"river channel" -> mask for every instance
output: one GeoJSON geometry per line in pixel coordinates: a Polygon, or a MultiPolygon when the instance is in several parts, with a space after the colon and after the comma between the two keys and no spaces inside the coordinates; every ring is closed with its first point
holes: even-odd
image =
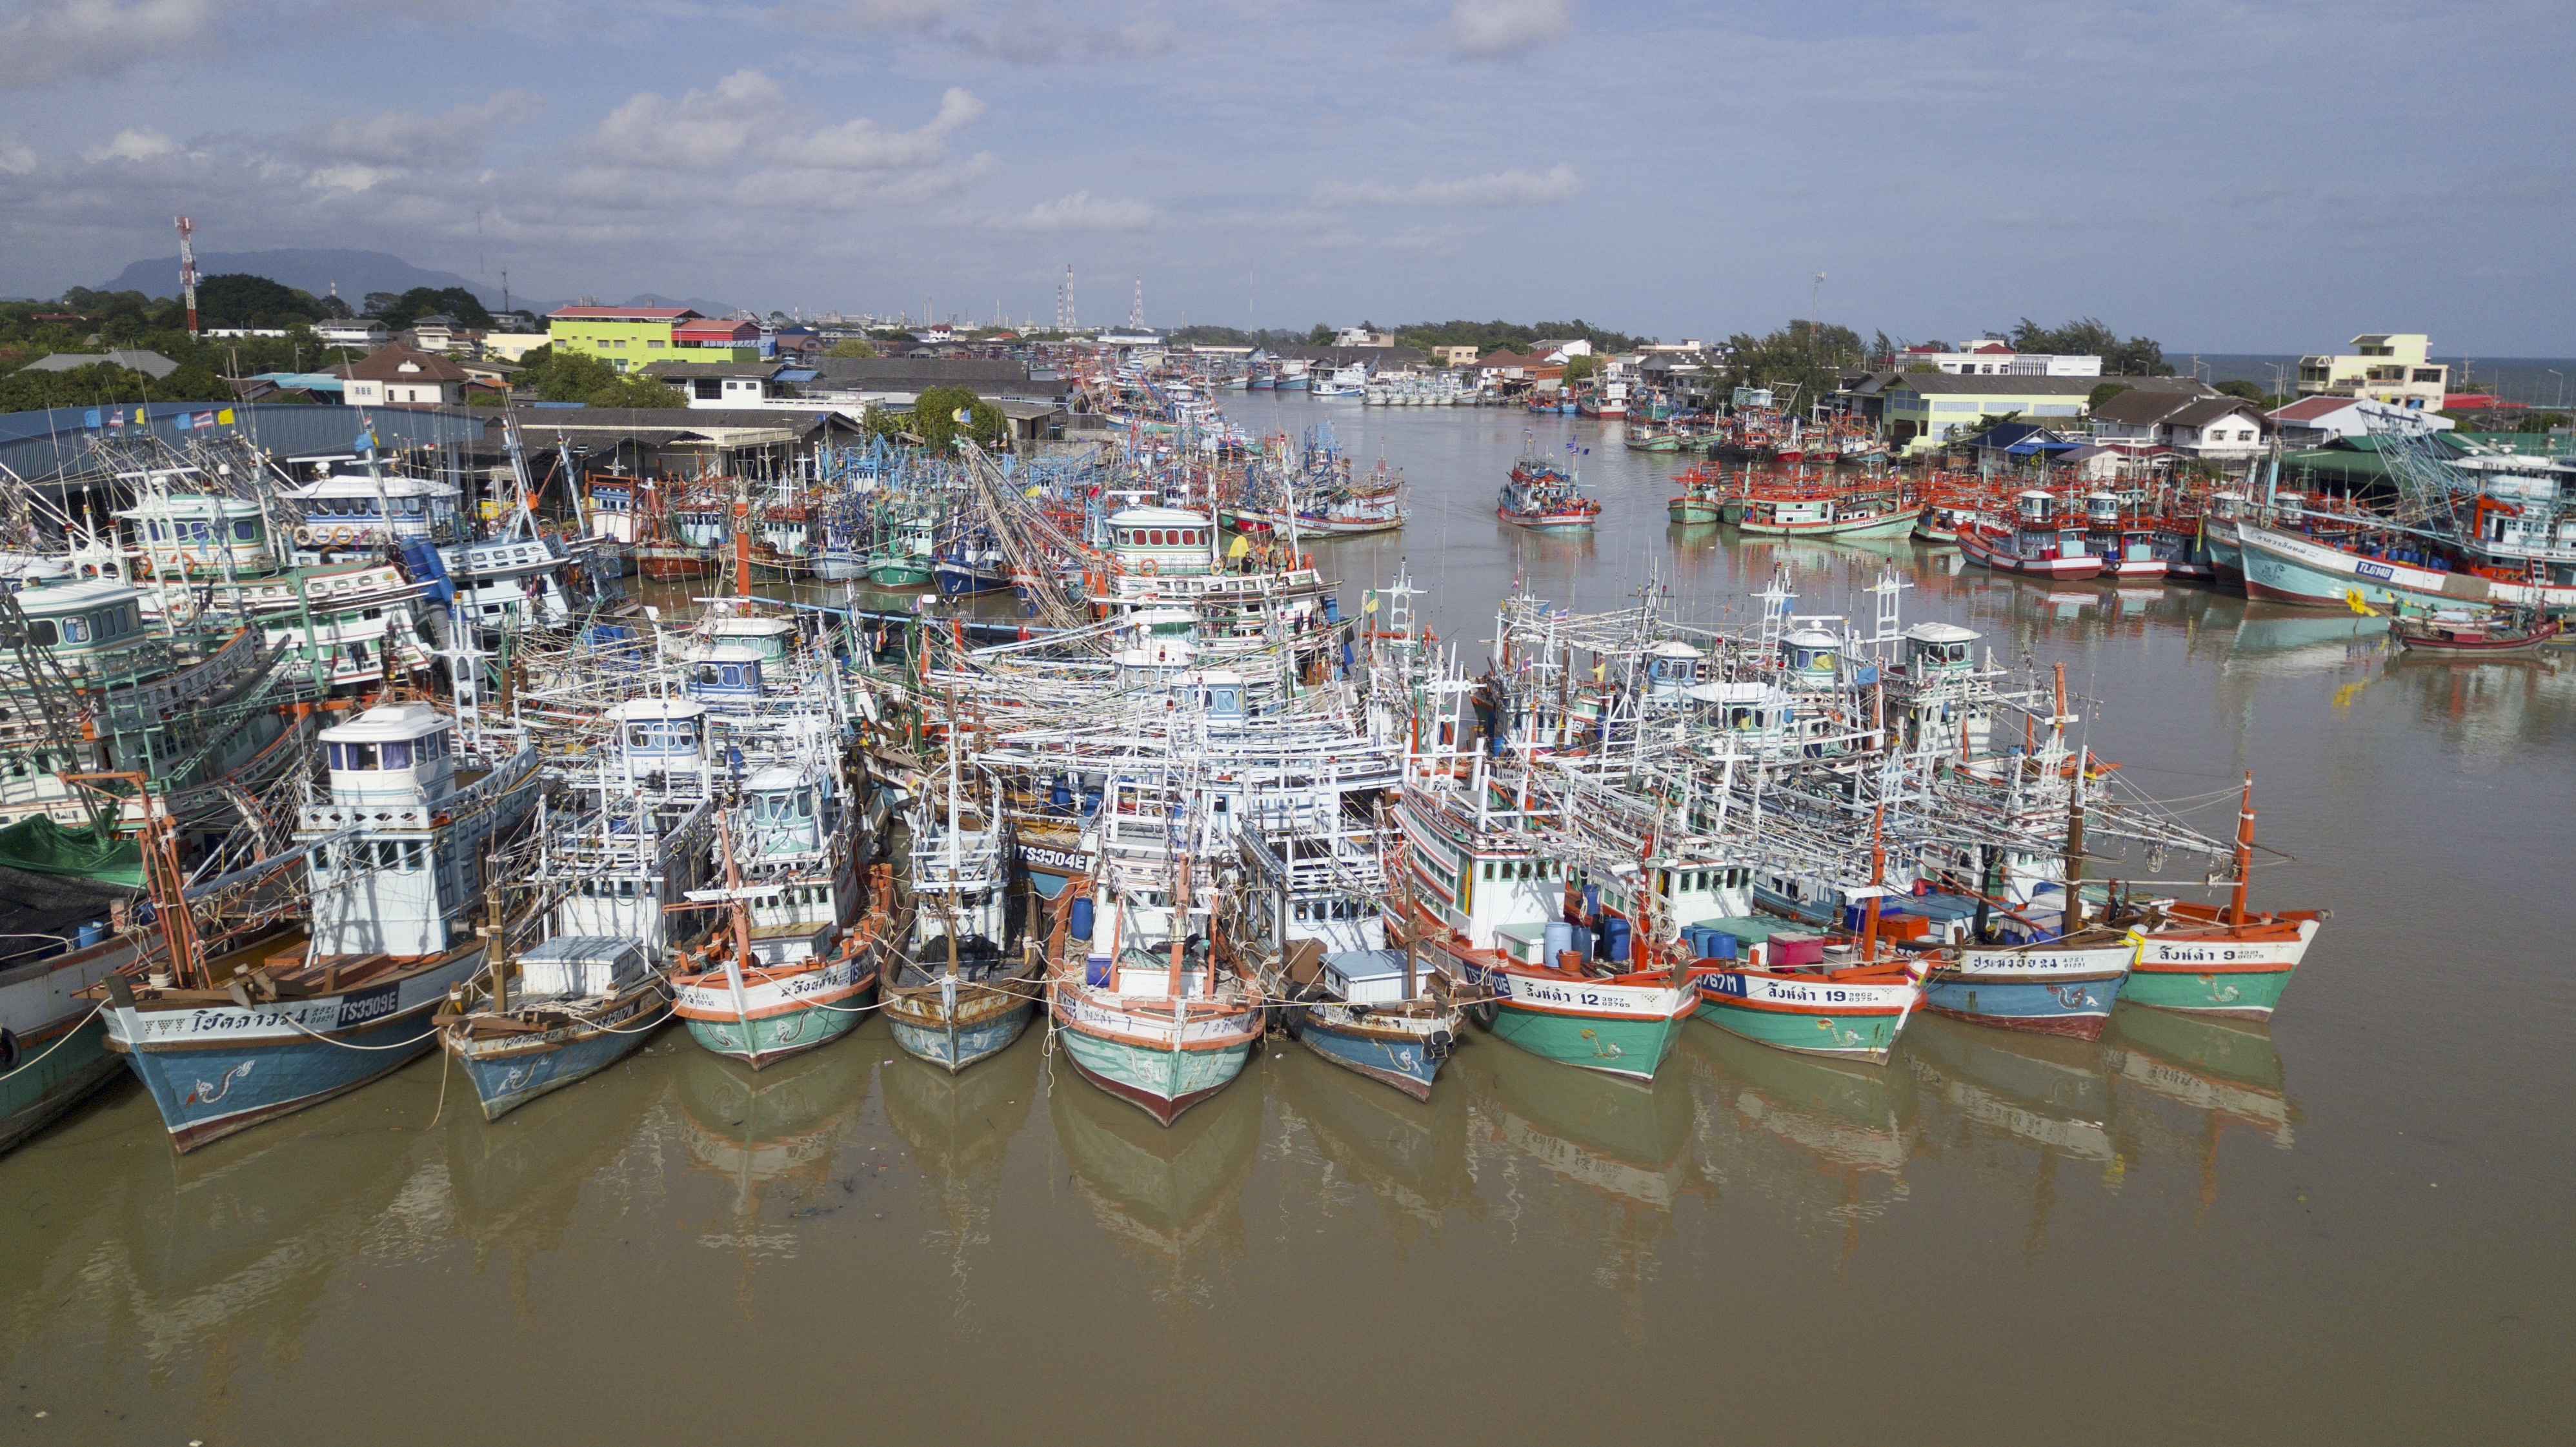
{"type": "Polygon", "coordinates": [[[754,1076],[668,1032],[627,1064],[487,1125],[435,1056],[348,1096],[178,1158],[130,1080],[0,1161],[0,1442],[90,1443],[1050,1441],[2564,1442],[2576,1433],[2576,1110],[2569,1109],[2576,660],[2459,664],[2399,658],[2372,618],[2267,608],[2188,586],[2043,585],[1992,577],[1916,545],[1769,546],[1663,521],[1674,458],[1625,451],[1617,426],[1487,409],[1392,409],[1256,393],[1228,412],[1260,432],[1332,421],[1362,469],[1382,455],[1410,479],[1417,516],[1401,535],[1321,547],[1347,603],[1406,565],[1440,634],[1480,661],[1495,599],[1514,579],[1574,610],[1609,609],[1656,585],[1684,615],[1742,622],[1777,564],[1789,567],[1802,613],[1869,614],[1868,584],[1891,566],[1905,578],[1904,616],[1977,628],[2003,658],[2065,664],[2092,748],[2215,834],[2231,827],[2234,780],[2255,771],[2261,842],[2289,857],[2259,873],[2255,903],[2333,911],[2269,1029],[2122,1007],[2100,1044],[2016,1036],[1927,1016],[1876,1070],[1771,1052],[1696,1022],[1651,1090],[1558,1068],[1483,1036],[1462,1047],[1427,1107],[1283,1046],[1167,1131],[1048,1060],[1042,1031],[956,1079],[899,1054],[882,1025],[754,1076]],[[1524,431],[1579,466],[1606,513],[1591,539],[1530,537],[1495,521],[1492,497],[1524,431]]]}

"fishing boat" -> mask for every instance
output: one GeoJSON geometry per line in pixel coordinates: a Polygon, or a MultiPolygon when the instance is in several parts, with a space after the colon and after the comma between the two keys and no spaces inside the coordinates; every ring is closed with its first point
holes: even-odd
{"type": "Polygon", "coordinates": [[[917,804],[911,822],[908,870],[913,922],[908,952],[891,964],[881,1003],[897,1044],[908,1053],[955,1072],[1008,1048],[1025,1029],[1044,987],[1044,961],[1036,950],[1012,950],[998,799],[975,821],[960,797],[958,757],[952,750],[945,818],[917,804]]]}
{"type": "Polygon", "coordinates": [[[2166,575],[2168,568],[2165,548],[2159,545],[2159,521],[2124,510],[2118,494],[2096,490],[2086,496],[2087,548],[2101,558],[2099,574],[2108,579],[2159,578],[2166,575]]]}
{"type": "Polygon", "coordinates": [[[463,1067],[487,1120],[496,1120],[518,1106],[597,1073],[640,1048],[670,1015],[672,992],[666,977],[632,940],[601,936],[571,936],[552,938],[518,958],[514,982],[505,957],[496,949],[479,997],[460,997],[433,1017],[441,1047],[463,1067]]]}
{"type": "MultiPolygon", "coordinates": [[[[51,952],[0,961],[0,1154],[8,1151],[114,1078],[124,1066],[106,1047],[106,1029],[96,1005],[80,996],[114,972],[130,969],[138,960],[135,937],[124,933],[108,934],[105,919],[78,927],[78,933],[51,952]]],[[[16,868],[0,868],[0,879],[15,888],[26,877],[16,868]]],[[[30,819],[3,831],[15,835],[52,821],[30,819]]],[[[40,877],[31,882],[53,894],[64,881],[40,877]]],[[[139,876],[139,859],[126,866],[139,876]]],[[[130,841],[122,852],[134,854],[130,841]]]]}
{"type": "Polygon", "coordinates": [[[1700,1019],[1747,1039],[1794,1052],[1883,1063],[1924,996],[1921,965],[1904,959],[1838,966],[1824,962],[1822,936],[1774,936],[1755,945],[1742,964],[1702,961],[1691,966],[1700,1019]]]}
{"type": "Polygon", "coordinates": [[[1745,535],[1855,540],[1900,536],[1913,529],[1920,509],[1905,504],[1898,489],[1891,484],[1756,491],[1749,496],[1747,510],[1737,525],[1745,535]]]}
{"type": "Polygon", "coordinates": [[[1671,522],[1688,525],[1715,523],[1721,521],[1723,474],[1713,474],[1694,466],[1677,475],[1674,480],[1682,484],[1682,491],[1671,498],[1668,504],[1668,517],[1671,522]]]}
{"type": "Polygon", "coordinates": [[[1058,1041],[1078,1072],[1107,1093],[1136,1106],[1165,1126],[1236,1079],[1263,1030],[1269,1001],[1259,982],[1241,969],[1230,948],[1219,951],[1208,907],[1190,895],[1187,857],[1180,864],[1179,886],[1161,903],[1120,893],[1105,901],[1083,896],[1071,897],[1047,992],[1058,1041]],[[1098,905],[1110,905],[1102,922],[1098,905]]]}
{"type": "MultiPolygon", "coordinates": [[[[320,735],[328,755],[330,800],[301,807],[295,834],[311,888],[310,925],[207,957],[185,904],[170,887],[156,888],[155,910],[172,966],[137,985],[118,973],[102,981],[111,1049],[123,1054],[150,1092],[175,1146],[182,1152],[368,1084],[433,1048],[429,1016],[483,967],[485,944],[470,921],[492,842],[526,817],[537,794],[536,754],[525,748],[490,769],[460,768],[452,718],[421,702],[376,707],[320,735]]],[[[147,859],[172,849],[166,828],[154,828],[143,843],[147,859]]],[[[179,878],[175,856],[160,865],[171,883],[179,878]]]]}
{"type": "Polygon", "coordinates": [[[2421,614],[2399,613],[2390,619],[2390,633],[2406,651],[2440,655],[2495,656],[2534,651],[2558,639],[2564,627],[2562,619],[2525,613],[2444,609],[2421,614]]]}
{"type": "Polygon", "coordinates": [[[1500,491],[1496,515],[1503,521],[1535,531],[1569,531],[1591,529],[1600,514],[1601,504],[1581,494],[1578,474],[1566,471],[1535,452],[1534,438],[1525,432],[1525,450],[1500,491]]]}
{"type": "Polygon", "coordinates": [[[2018,493],[2010,527],[1982,517],[1960,527],[1955,540],[1967,559],[1992,570],[2050,579],[2089,578],[2101,576],[2104,560],[2089,547],[2083,520],[2059,515],[2056,495],[2036,488],[2018,493]]]}
{"type": "Polygon", "coordinates": [[[688,891],[691,906],[721,910],[730,922],[697,951],[679,951],[673,970],[675,1010],[700,1046],[758,1068],[842,1037],[857,1025],[878,985],[883,961],[887,887],[881,869],[871,883],[865,917],[858,873],[858,818],[830,772],[809,759],[767,764],[749,773],[740,786],[741,807],[719,818],[717,847],[726,876],[723,888],[688,891]]]}
{"type": "Polygon", "coordinates": [[[2224,909],[2179,902],[2165,904],[2162,922],[2131,930],[2138,954],[2119,996],[2123,1000],[2164,1009],[2247,1019],[2269,1019],[2324,918],[2315,911],[2249,913],[2247,903],[2256,814],[2251,803],[2252,775],[2247,773],[2243,788],[2232,897],[2224,909]]]}
{"type": "Polygon", "coordinates": [[[2125,931],[2105,928],[2033,944],[2002,948],[1968,946],[1934,956],[1925,985],[1924,1008],[1934,1013],[2001,1028],[2093,1040],[2100,1037],[2138,950],[2125,931]]]}

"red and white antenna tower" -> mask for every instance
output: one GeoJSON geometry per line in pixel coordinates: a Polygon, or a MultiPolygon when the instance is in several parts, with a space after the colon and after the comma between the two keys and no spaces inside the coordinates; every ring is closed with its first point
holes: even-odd
{"type": "Polygon", "coordinates": [[[196,290],[197,275],[192,246],[193,223],[189,217],[181,215],[175,221],[180,243],[180,279],[185,306],[188,332],[192,340],[197,339],[200,331],[196,290]]]}

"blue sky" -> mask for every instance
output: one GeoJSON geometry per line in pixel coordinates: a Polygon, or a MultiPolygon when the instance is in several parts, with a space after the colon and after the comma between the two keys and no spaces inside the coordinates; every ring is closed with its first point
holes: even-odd
{"type": "Polygon", "coordinates": [[[1060,4],[1041,0],[379,0],[0,0],[0,294],[51,294],[171,250],[170,215],[193,214],[202,250],[361,246],[470,276],[502,265],[520,296],[694,294],[754,305],[1047,317],[1068,261],[1084,321],[1123,320],[1139,275],[1152,324],[1574,317],[1671,338],[1767,328],[1807,311],[1816,271],[1825,318],[1918,339],[2087,313],[2186,351],[2321,351],[2362,330],[2427,330],[2443,353],[2576,354],[2576,290],[2564,280],[2576,189],[2576,4],[2357,0],[1873,0],[1624,5],[1597,0],[1060,4]]]}

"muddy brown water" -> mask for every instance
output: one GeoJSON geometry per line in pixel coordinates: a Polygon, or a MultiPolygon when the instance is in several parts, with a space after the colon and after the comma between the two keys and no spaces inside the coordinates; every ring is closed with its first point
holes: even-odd
{"type": "MultiPolygon", "coordinates": [[[[1663,522],[1672,459],[1621,451],[1615,429],[1553,417],[1533,424],[1543,447],[1570,440],[1608,512],[1591,540],[1528,538],[1492,520],[1491,491],[1520,443],[1523,416],[1251,398],[1233,411],[1263,429],[1332,419],[1359,460],[1402,463],[1419,511],[1403,535],[1325,548],[1351,599],[1407,559],[1436,625],[1477,655],[1512,573],[1573,608],[1613,607],[1653,573],[1685,612],[1750,617],[1745,595],[1786,558],[1807,612],[1867,612],[1861,589],[1890,564],[1910,578],[1906,618],[1964,622],[2011,656],[2067,664],[2095,748],[2160,797],[2217,796],[2253,767],[2263,842],[2295,858],[2261,873],[2257,901],[2334,911],[2269,1029],[2122,1008],[2099,1045],[2030,1039],[1925,1017],[1880,1070],[1786,1056],[1696,1024],[1651,1090],[1579,1074],[1473,1038],[1421,1106],[1283,1044],[1168,1132],[1074,1077],[1038,1035],[956,1079],[899,1055],[881,1025],[755,1076],[666,1033],[631,1062],[487,1125],[435,1059],[295,1117],[174,1158],[142,1090],[125,1081],[0,1163],[0,1440],[57,1443],[903,1440],[1562,1441],[1631,1433],[1675,1441],[2560,1442],[2572,1429],[2570,965],[2576,680],[2557,662],[2434,664],[2395,657],[2369,620],[2259,608],[2190,587],[2041,586],[1987,577],[1913,545],[1771,547],[1663,522]]],[[[2223,831],[2224,797],[2194,818],[2223,831]]]]}

